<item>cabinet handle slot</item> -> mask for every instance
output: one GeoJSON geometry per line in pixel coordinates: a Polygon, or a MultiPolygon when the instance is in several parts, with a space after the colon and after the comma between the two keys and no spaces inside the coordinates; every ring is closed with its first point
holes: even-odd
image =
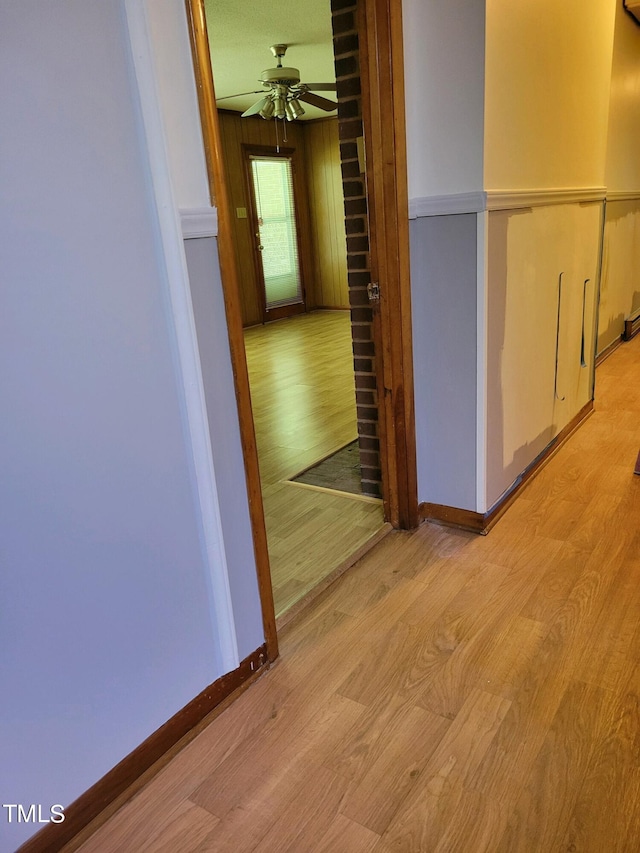
{"type": "Polygon", "coordinates": [[[584,281],[583,290],[582,324],[581,341],[581,368],[587,367],[585,355],[585,327],[586,305],[586,298],[587,286],[590,280],[588,278],[584,281]]]}
{"type": "Polygon", "coordinates": [[[564,274],[562,271],[559,276],[558,289],[557,325],[556,332],[555,372],[554,381],[554,398],[560,401],[565,401],[565,396],[560,397],[558,394],[558,375],[559,353],[560,324],[561,312],[562,283],[564,274]]]}

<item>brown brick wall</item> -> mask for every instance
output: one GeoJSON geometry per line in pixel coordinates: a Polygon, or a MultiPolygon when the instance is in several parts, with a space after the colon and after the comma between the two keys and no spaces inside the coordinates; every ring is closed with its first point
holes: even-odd
{"type": "Polygon", "coordinates": [[[356,18],[357,0],[331,0],[337,91],[340,150],[344,197],[349,295],[351,311],[357,414],[363,491],[368,495],[381,496],[381,474],[374,338],[372,328],[372,315],[366,288],[370,280],[369,237],[365,180],[358,163],[357,140],[363,133],[358,37],[356,18]]]}

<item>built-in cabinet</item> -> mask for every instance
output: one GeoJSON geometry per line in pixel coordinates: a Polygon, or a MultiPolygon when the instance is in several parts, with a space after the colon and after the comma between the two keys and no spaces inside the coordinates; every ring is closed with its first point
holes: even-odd
{"type": "Polygon", "coordinates": [[[596,312],[602,206],[599,202],[496,211],[489,213],[487,251],[487,344],[486,505],[489,510],[564,428],[577,417],[592,398],[595,355],[596,312]]]}

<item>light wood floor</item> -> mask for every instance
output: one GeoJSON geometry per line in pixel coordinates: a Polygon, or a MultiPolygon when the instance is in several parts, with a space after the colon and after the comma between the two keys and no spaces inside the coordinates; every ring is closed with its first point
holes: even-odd
{"type": "Polygon", "coordinates": [[[596,412],[528,486],[486,538],[425,524],[413,533],[393,532],[293,622],[281,636],[281,660],[204,730],[81,848],[83,853],[321,853],[391,853],[482,853],[579,851],[636,853],[640,847],[640,480],[631,473],[640,447],[640,336],[614,353],[598,370],[596,412]]]}
{"type": "Polygon", "coordinates": [[[276,614],[280,615],[370,539],[383,526],[383,509],[380,501],[317,490],[290,483],[289,479],[356,438],[357,430],[349,312],[315,312],[245,330],[245,340],[257,441],[276,614]]]}

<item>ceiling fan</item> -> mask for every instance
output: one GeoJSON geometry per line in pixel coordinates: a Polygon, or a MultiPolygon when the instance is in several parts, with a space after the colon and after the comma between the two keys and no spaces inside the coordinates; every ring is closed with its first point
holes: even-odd
{"type": "Polygon", "coordinates": [[[239,97],[250,94],[263,94],[263,97],[242,113],[242,118],[258,114],[265,119],[275,118],[292,121],[303,115],[305,111],[300,102],[304,102],[328,112],[335,110],[338,104],[314,93],[318,91],[336,91],[336,83],[301,83],[299,69],[291,67],[284,67],[281,62],[289,45],[277,44],[270,47],[271,52],[277,60],[277,67],[264,70],[260,78],[264,89],[227,96],[217,99],[222,100],[234,97],[239,97]]]}

